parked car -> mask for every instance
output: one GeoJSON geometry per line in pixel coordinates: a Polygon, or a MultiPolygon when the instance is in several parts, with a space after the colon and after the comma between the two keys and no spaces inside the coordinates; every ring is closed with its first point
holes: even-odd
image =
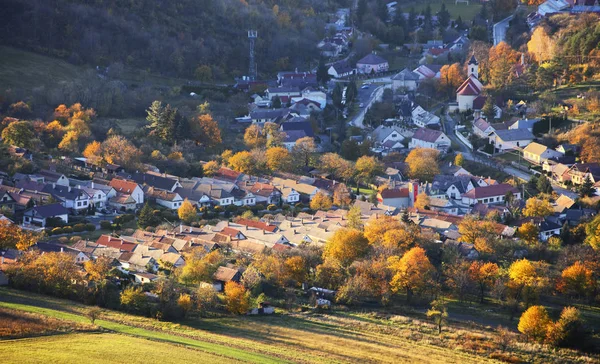
{"type": "Polygon", "coordinates": [[[360,103],[359,106],[359,108],[364,108],[364,104],[362,103],[360,103]]]}

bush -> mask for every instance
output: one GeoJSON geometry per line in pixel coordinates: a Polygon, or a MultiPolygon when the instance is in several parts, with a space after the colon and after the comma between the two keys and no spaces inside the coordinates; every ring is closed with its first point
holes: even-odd
{"type": "Polygon", "coordinates": [[[79,224],[75,224],[72,229],[75,232],[83,232],[86,228],[85,224],[81,223],[77,223],[79,224]]]}
{"type": "Polygon", "coordinates": [[[267,210],[269,211],[273,211],[277,210],[277,206],[273,204],[271,204],[267,206],[267,210]]]}
{"type": "Polygon", "coordinates": [[[101,229],[106,230],[110,230],[112,226],[112,224],[111,222],[106,220],[102,220],[101,222],[100,220],[100,225],[101,229]]]}
{"type": "Polygon", "coordinates": [[[89,232],[92,232],[96,230],[96,226],[95,225],[91,223],[87,223],[86,225],[85,223],[85,230],[89,232]]]}
{"type": "Polygon", "coordinates": [[[63,228],[63,234],[69,234],[73,233],[73,228],[69,226],[67,226],[63,228]]]}
{"type": "Polygon", "coordinates": [[[59,227],[57,227],[52,229],[52,235],[58,235],[63,234],[63,229],[59,227]]]}
{"type": "Polygon", "coordinates": [[[135,219],[135,215],[133,214],[123,214],[125,215],[121,215],[122,222],[124,223],[132,221],[135,219]]]}

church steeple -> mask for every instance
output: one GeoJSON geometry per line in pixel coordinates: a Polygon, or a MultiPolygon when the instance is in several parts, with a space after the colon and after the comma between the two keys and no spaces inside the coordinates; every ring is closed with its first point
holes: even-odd
{"type": "Polygon", "coordinates": [[[474,52],[468,63],[468,76],[474,75],[473,76],[477,78],[478,78],[478,62],[475,57],[474,52]]]}

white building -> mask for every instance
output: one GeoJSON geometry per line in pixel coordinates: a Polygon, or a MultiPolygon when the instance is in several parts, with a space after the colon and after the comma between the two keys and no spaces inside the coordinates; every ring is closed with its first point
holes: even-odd
{"type": "Polygon", "coordinates": [[[436,149],[442,151],[446,151],[451,146],[451,142],[449,138],[443,132],[436,130],[424,128],[421,128],[416,131],[411,140],[409,144],[409,149],[420,148],[427,148],[436,149]]]}
{"type": "Polygon", "coordinates": [[[544,162],[549,159],[562,156],[562,154],[555,150],[549,148],[544,145],[534,142],[532,142],[525,147],[523,151],[523,157],[527,160],[538,165],[544,162]]]}
{"type": "Polygon", "coordinates": [[[457,90],[456,102],[457,102],[459,111],[473,110],[473,101],[480,96],[484,87],[478,79],[478,63],[473,53],[468,65],[468,77],[457,90]]]}
{"type": "Polygon", "coordinates": [[[492,133],[489,137],[489,142],[493,144],[496,152],[503,152],[516,149],[523,148],[530,144],[534,138],[533,134],[529,130],[525,129],[514,129],[512,130],[497,130],[492,133]]]}
{"type": "Polygon", "coordinates": [[[375,54],[369,54],[360,60],[359,60],[356,67],[359,73],[363,74],[367,74],[385,72],[389,70],[389,65],[388,61],[379,56],[375,54]]]}
{"type": "Polygon", "coordinates": [[[405,68],[396,75],[392,77],[392,87],[395,92],[400,89],[404,89],[410,91],[415,91],[418,87],[420,82],[420,78],[419,74],[409,70],[410,69],[405,68]]]}

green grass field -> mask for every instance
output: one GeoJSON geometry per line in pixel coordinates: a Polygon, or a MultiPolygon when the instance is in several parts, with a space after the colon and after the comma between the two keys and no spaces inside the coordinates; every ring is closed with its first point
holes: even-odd
{"type": "Polygon", "coordinates": [[[429,1],[401,3],[399,4],[404,12],[408,12],[412,6],[418,14],[419,13],[423,12],[429,3],[433,15],[440,11],[442,3],[445,3],[447,9],[452,19],[456,19],[460,15],[463,21],[471,21],[480,10],[482,4],[475,2],[471,2],[467,5],[466,3],[461,3],[455,4],[455,1],[449,0],[433,0],[429,1]]]}

